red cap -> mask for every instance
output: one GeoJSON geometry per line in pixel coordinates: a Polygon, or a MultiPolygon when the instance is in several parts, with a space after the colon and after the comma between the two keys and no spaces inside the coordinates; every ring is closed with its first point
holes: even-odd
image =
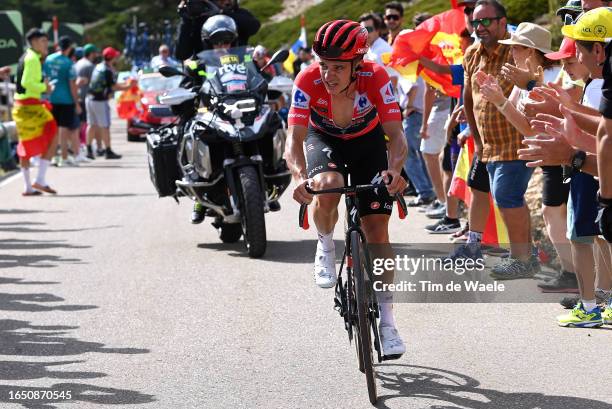
{"type": "Polygon", "coordinates": [[[102,52],[102,54],[105,60],[111,60],[120,56],[121,54],[120,52],[112,47],[106,47],[102,52]]]}
{"type": "Polygon", "coordinates": [[[559,60],[576,56],[576,49],[575,40],[571,39],[565,36],[560,46],[559,51],[545,54],[545,58],[552,60],[559,60]]]}

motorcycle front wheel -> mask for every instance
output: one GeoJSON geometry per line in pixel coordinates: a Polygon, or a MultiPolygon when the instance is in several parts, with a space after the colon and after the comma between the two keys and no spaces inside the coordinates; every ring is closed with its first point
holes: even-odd
{"type": "Polygon", "coordinates": [[[263,194],[259,181],[259,176],[255,168],[251,166],[245,166],[238,169],[242,198],[243,200],[241,208],[242,215],[241,219],[243,234],[248,253],[251,258],[257,258],[262,257],[266,250],[267,243],[264,211],[263,194]]]}

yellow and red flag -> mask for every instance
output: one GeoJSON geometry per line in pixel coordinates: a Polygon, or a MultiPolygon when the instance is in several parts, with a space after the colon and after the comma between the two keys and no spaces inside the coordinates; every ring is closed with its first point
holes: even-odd
{"type": "Polygon", "coordinates": [[[463,8],[455,8],[436,15],[423,22],[413,30],[405,30],[398,35],[394,42],[389,64],[403,76],[412,82],[416,81],[416,76],[421,75],[425,81],[435,88],[447,95],[458,98],[460,93],[460,87],[452,84],[452,77],[448,74],[438,74],[419,65],[418,58],[422,56],[430,59],[440,64],[461,64],[463,56],[460,44],[460,34],[465,28],[463,8]]]}
{"type": "Polygon", "coordinates": [[[118,99],[117,104],[117,113],[120,119],[130,119],[138,114],[138,104],[142,96],[139,88],[136,82],[134,82],[134,85],[130,88],[121,93],[118,99]]]}
{"type": "MultiPolygon", "coordinates": [[[[471,135],[461,149],[449,191],[449,195],[456,197],[465,202],[468,207],[471,206],[472,195],[468,186],[468,179],[470,170],[474,155],[474,144],[473,137],[471,135]]],[[[507,247],[509,244],[509,238],[507,228],[503,220],[500,212],[498,208],[495,204],[491,194],[489,192],[489,206],[490,208],[486,226],[482,239],[483,244],[507,247]]]]}
{"type": "Polygon", "coordinates": [[[12,111],[12,115],[16,126],[19,142],[17,148],[17,153],[20,158],[28,159],[45,153],[57,132],[57,124],[51,112],[49,103],[35,98],[30,98],[17,101],[12,111]]]}

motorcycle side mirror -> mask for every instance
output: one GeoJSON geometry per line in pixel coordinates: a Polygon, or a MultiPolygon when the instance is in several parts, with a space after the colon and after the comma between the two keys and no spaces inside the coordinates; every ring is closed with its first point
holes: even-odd
{"type": "Polygon", "coordinates": [[[168,77],[177,76],[185,76],[185,74],[181,71],[174,67],[170,66],[163,66],[159,68],[159,73],[163,76],[167,78],[168,77]]]}
{"type": "Polygon", "coordinates": [[[276,63],[283,62],[289,57],[289,51],[286,49],[281,49],[276,52],[267,63],[261,70],[263,71],[264,70],[269,66],[276,63]]]}

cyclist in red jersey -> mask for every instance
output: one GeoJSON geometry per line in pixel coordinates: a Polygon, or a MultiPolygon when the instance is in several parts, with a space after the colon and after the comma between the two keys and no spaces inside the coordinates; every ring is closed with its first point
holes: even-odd
{"type": "MultiPolygon", "coordinates": [[[[401,121],[400,109],[389,78],[384,68],[374,63],[362,60],[368,50],[367,41],[368,33],[359,23],[348,20],[336,20],[325,24],[317,31],[312,49],[320,60],[299,73],[295,80],[289,117],[289,125],[285,156],[297,186],[292,196],[298,203],[312,203],[314,197],[305,190],[306,183],[315,190],[341,187],[345,186],[344,174],[348,173],[352,185],[388,182],[387,191],[379,189],[361,194],[359,200],[362,227],[368,242],[379,249],[373,257],[393,257],[389,244],[388,225],[392,207],[392,195],[404,190],[406,182],[400,175],[407,153],[407,148],[401,121]],[[387,146],[385,139],[385,133],[390,138],[387,146]]],[[[324,288],[334,287],[336,280],[335,253],[333,231],[338,219],[339,195],[326,194],[315,196],[313,210],[313,217],[318,233],[318,239],[314,273],[317,285],[324,288]]],[[[392,296],[386,295],[384,300],[380,300],[380,332],[384,355],[402,355],[405,351],[405,346],[397,330],[392,308],[392,296]]],[[[393,282],[393,271],[386,271],[382,279],[386,283],[393,282]]]]}

